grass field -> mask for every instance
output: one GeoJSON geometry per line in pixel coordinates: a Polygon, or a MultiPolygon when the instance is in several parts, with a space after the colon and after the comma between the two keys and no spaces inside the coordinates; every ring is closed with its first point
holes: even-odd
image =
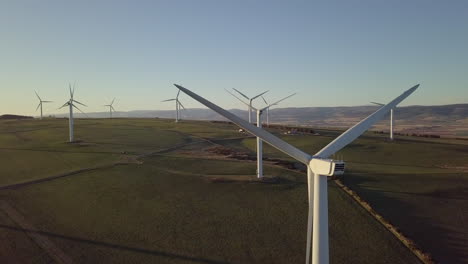
{"type": "MultiPolygon", "coordinates": [[[[0,200],[8,202],[34,226],[36,230],[23,230],[0,210],[0,263],[7,263],[13,259],[20,263],[50,263],[50,257],[25,234],[37,233],[47,237],[77,263],[101,262],[106,263],[296,263],[304,261],[307,211],[307,191],[303,174],[266,164],[265,173],[285,180],[272,184],[245,181],[215,182],[212,177],[254,177],[255,166],[253,162],[210,158],[203,155],[203,148],[211,146],[213,141],[247,151],[252,151],[254,140],[240,136],[235,126],[222,123],[185,121],[177,124],[170,120],[147,119],[77,120],[75,133],[80,144],[66,144],[68,134],[67,120],[0,121],[0,186],[44,178],[75,170],[109,164],[115,165],[53,180],[0,191],[0,200]],[[127,156],[138,157],[141,163],[116,164],[127,156]]],[[[395,224],[437,259],[447,263],[466,263],[466,228],[456,216],[466,217],[466,192],[467,174],[454,168],[466,165],[466,146],[432,142],[418,142],[405,139],[391,144],[380,137],[369,134],[339,153],[348,163],[349,170],[342,180],[372,204],[375,209],[395,224]]],[[[420,263],[407,249],[353,200],[333,183],[329,181],[330,254],[332,263],[420,263]]],[[[337,134],[333,131],[323,131],[321,136],[289,136],[284,138],[300,148],[313,152],[326,144],[337,134]]],[[[271,148],[265,147],[266,156],[288,158],[271,148]]]]}
{"type": "MultiPolygon", "coordinates": [[[[368,202],[381,214],[441,263],[468,263],[468,147],[465,141],[461,141],[442,139],[416,139],[409,137],[398,137],[395,142],[390,142],[380,136],[375,136],[369,133],[335,155],[336,159],[342,156],[347,163],[347,173],[341,180],[368,202]]],[[[315,136],[287,136],[282,138],[311,153],[315,153],[332,139],[327,136],[334,136],[328,132],[319,137],[315,136]]],[[[242,145],[253,152],[255,146],[255,140],[247,139],[242,141],[242,145]]],[[[268,156],[287,158],[270,147],[265,147],[268,156]]]]}

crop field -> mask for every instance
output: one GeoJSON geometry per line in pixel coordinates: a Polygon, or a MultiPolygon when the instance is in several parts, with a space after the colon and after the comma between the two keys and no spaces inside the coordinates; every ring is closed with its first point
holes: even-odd
{"type": "MultiPolygon", "coordinates": [[[[255,180],[256,162],[231,159],[205,151],[219,145],[253,154],[255,141],[252,137],[238,133],[236,126],[225,123],[186,121],[175,123],[171,120],[157,119],[77,119],[74,127],[78,143],[68,144],[68,119],[45,119],[47,120],[0,121],[0,263],[50,263],[56,260],[50,251],[59,252],[75,263],[304,263],[305,254],[307,207],[307,191],[304,174],[265,162],[265,174],[280,180],[264,183],[255,180]],[[23,217],[21,222],[15,215],[23,217]]],[[[397,142],[389,142],[382,136],[369,133],[338,153],[347,162],[348,170],[341,180],[365,199],[380,213],[427,252],[443,263],[468,263],[468,230],[466,223],[468,216],[468,195],[467,146],[453,142],[425,141],[399,137],[397,142]]],[[[410,251],[356,202],[333,182],[329,180],[330,263],[421,263],[410,251]]],[[[313,154],[337,135],[337,131],[320,131],[320,136],[304,135],[282,136],[285,140],[313,154]]],[[[265,144],[265,157],[291,160],[265,144]]]]}

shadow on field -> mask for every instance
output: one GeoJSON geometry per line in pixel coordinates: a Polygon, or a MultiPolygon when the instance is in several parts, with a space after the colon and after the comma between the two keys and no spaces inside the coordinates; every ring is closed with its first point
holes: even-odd
{"type": "Polygon", "coordinates": [[[229,264],[229,262],[222,261],[209,259],[201,257],[196,257],[186,256],[178,254],[160,251],[120,245],[111,243],[93,240],[57,234],[50,232],[26,229],[7,225],[0,224],[0,228],[19,232],[32,233],[42,235],[48,237],[63,239],[75,242],[82,243],[115,249],[150,255],[163,257],[171,259],[176,259],[194,262],[195,263],[218,264],[229,264]]]}
{"type": "MultiPolygon", "coordinates": [[[[341,178],[344,184],[350,188],[366,201],[380,214],[393,225],[397,227],[403,234],[412,240],[424,251],[428,253],[439,263],[468,263],[468,229],[466,224],[468,213],[468,192],[464,182],[452,183],[448,188],[446,182],[457,180],[457,173],[440,173],[441,176],[429,178],[427,174],[377,174],[385,179],[376,180],[376,176],[357,173],[352,173],[341,178]],[[402,178],[411,179],[405,181],[406,184],[387,185],[390,181],[397,182],[402,178]],[[432,191],[424,191],[426,186],[431,187],[432,191]],[[444,182],[432,178],[445,179],[444,182]]],[[[433,176],[439,173],[429,173],[433,176]]]]}

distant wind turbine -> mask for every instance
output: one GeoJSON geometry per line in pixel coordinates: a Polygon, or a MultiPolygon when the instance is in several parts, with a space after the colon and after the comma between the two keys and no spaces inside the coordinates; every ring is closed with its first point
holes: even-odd
{"type": "MultiPolygon", "coordinates": [[[[248,107],[248,111],[249,123],[252,123],[252,119],[251,115],[252,111],[252,101],[259,97],[268,92],[268,90],[257,95],[251,98],[248,97],[244,94],[238,90],[234,88],[233,89],[233,90],[240,94],[243,97],[249,101],[248,107]]],[[[233,95],[232,92],[231,95],[233,95]]]]}
{"type": "Polygon", "coordinates": [[[271,107],[277,105],[281,102],[295,95],[297,93],[294,93],[281,99],[271,104],[269,104],[263,96],[261,96],[263,100],[267,106],[266,108],[265,106],[266,111],[266,115],[267,127],[269,127],[269,112],[271,107]]]}
{"type": "Polygon", "coordinates": [[[35,92],[35,93],[38,99],[39,99],[39,103],[36,109],[36,112],[40,107],[40,118],[42,121],[43,117],[43,103],[49,103],[53,101],[48,101],[42,100],[36,91],[35,92]]]}
{"type": "Polygon", "coordinates": [[[176,117],[175,122],[179,122],[179,115],[180,117],[179,112],[181,106],[182,108],[182,109],[186,110],[185,108],[179,100],[178,98],[180,93],[180,89],[177,94],[176,98],[164,100],[161,102],[175,101],[176,109],[176,117]]]}
{"type": "MultiPolygon", "coordinates": [[[[390,140],[393,140],[394,138],[394,132],[393,134],[394,126],[394,109],[393,107],[390,111],[390,130],[389,132],[390,136],[390,140]]],[[[370,102],[373,104],[381,106],[384,106],[384,104],[375,102],[370,102]]]]}
{"type": "Polygon", "coordinates": [[[79,102],[73,98],[74,95],[75,85],[74,83],[73,88],[72,90],[71,84],[69,84],[70,98],[63,106],[58,109],[60,109],[66,106],[69,106],[69,141],[70,143],[74,142],[74,124],[73,111],[73,107],[80,111],[81,112],[86,115],[82,110],[77,107],[74,103],[81,104],[79,105],[86,106],[85,104],[79,102]]]}
{"type": "Polygon", "coordinates": [[[388,112],[414,92],[419,86],[419,84],[412,87],[366,118],[347,130],[314,155],[311,155],[300,150],[263,129],[256,127],[242,119],[189,90],[179,85],[175,84],[175,86],[194,99],[241,127],[252,134],[260,138],[272,146],[306,165],[307,169],[308,201],[309,203],[306,254],[306,264],[310,264],[311,252],[312,249],[312,264],[329,264],[328,205],[328,185],[327,181],[329,176],[340,175],[344,173],[345,165],[343,161],[330,159],[328,158],[352,142],[385,116],[388,112]]]}
{"type": "MultiPolygon", "coordinates": [[[[263,142],[260,137],[256,137],[257,145],[256,143],[257,157],[257,178],[259,179],[263,178],[263,142]]],[[[261,128],[262,127],[262,123],[261,116],[264,111],[264,110],[268,110],[270,106],[275,105],[273,104],[267,106],[267,107],[260,109],[258,109],[250,105],[240,98],[228,90],[226,88],[225,90],[241,102],[248,107],[251,108],[256,111],[257,121],[257,127],[261,128]]]]}
{"type": "Polygon", "coordinates": [[[115,100],[115,97],[109,105],[105,105],[103,106],[109,107],[110,118],[112,118],[112,112],[115,112],[115,109],[113,108],[113,104],[115,100]]]}

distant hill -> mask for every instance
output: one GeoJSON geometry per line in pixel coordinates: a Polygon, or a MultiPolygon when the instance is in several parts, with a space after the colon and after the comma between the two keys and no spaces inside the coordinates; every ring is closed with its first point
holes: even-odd
{"type": "MultiPolygon", "coordinates": [[[[396,131],[404,133],[436,133],[447,136],[455,136],[468,137],[468,104],[456,104],[452,105],[430,106],[409,106],[396,108],[395,115],[396,131]]],[[[270,122],[284,124],[321,127],[330,127],[345,128],[351,126],[378,109],[378,106],[369,105],[365,106],[337,107],[316,107],[282,108],[272,109],[270,112],[270,122]]],[[[174,110],[138,110],[126,112],[116,112],[113,117],[154,118],[154,117],[165,118],[175,118],[174,110]]],[[[182,112],[182,119],[203,120],[226,120],[210,109],[189,109],[182,112]]],[[[388,130],[388,117],[376,125],[373,130],[388,130]]],[[[94,118],[107,118],[109,114],[105,112],[87,113],[88,116],[94,118]]],[[[247,119],[247,110],[231,109],[231,112],[243,118],[247,119]]],[[[75,113],[79,117],[84,117],[81,113],[75,113]]],[[[57,117],[65,117],[68,115],[62,114],[57,117]]],[[[252,119],[256,119],[255,113],[252,119]]]]}
{"type": "Polygon", "coordinates": [[[10,114],[6,114],[4,115],[0,115],[0,119],[31,119],[34,117],[28,116],[14,115],[10,114]]]}

